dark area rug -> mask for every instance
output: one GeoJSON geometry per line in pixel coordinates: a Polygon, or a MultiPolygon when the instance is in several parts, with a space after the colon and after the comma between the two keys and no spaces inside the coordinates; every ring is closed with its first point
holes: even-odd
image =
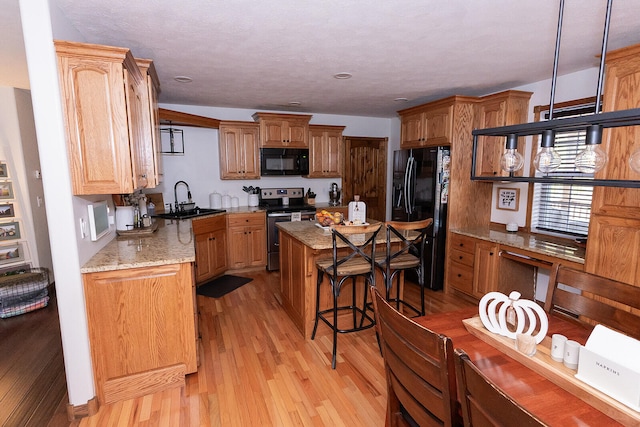
{"type": "Polygon", "coordinates": [[[254,279],[239,276],[229,275],[224,275],[197,287],[196,294],[210,297],[219,298],[236,289],[252,281],[254,279]]]}

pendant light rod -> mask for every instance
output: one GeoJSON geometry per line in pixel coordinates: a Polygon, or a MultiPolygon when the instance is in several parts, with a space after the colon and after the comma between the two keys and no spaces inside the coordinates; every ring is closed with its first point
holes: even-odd
{"type": "Polygon", "coordinates": [[[596,96],[595,114],[599,113],[601,109],[601,96],[604,77],[605,59],[607,50],[607,46],[610,22],[612,3],[613,0],[608,0],[607,5],[603,35],[602,47],[600,61],[598,82],[596,96]]]}
{"type": "Polygon", "coordinates": [[[556,84],[560,45],[561,37],[563,16],[564,4],[564,0],[560,0],[559,11],[559,15],[557,23],[557,31],[554,58],[552,77],[551,90],[549,108],[549,120],[553,120],[553,114],[555,95],[556,84]]]}

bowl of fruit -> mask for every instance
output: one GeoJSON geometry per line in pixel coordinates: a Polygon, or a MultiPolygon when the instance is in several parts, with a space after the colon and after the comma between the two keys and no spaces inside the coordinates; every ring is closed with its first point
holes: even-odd
{"type": "Polygon", "coordinates": [[[340,225],[343,221],[343,217],[342,213],[338,212],[330,212],[326,210],[322,210],[316,214],[316,219],[318,224],[323,227],[329,227],[332,225],[340,225]]]}

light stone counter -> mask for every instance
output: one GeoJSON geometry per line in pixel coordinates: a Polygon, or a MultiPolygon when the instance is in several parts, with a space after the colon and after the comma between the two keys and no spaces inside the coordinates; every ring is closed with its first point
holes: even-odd
{"type": "Polygon", "coordinates": [[[195,248],[192,231],[191,220],[164,220],[158,218],[159,226],[155,232],[147,236],[139,237],[116,237],[82,266],[81,273],[89,273],[160,265],[186,263],[195,261],[195,248]]]}
{"type": "MultiPolygon", "coordinates": [[[[315,221],[297,221],[293,222],[279,222],[275,224],[281,231],[288,234],[308,247],[315,250],[319,250],[332,249],[332,235],[329,228],[324,229],[317,226],[315,221]]],[[[381,244],[385,244],[386,240],[386,232],[383,226],[376,237],[376,243],[381,244]]],[[[392,236],[391,242],[396,242],[401,239],[392,236]]],[[[346,244],[339,242],[338,247],[346,246],[346,244]]],[[[378,221],[369,220],[370,222],[374,223],[378,221]]]]}
{"type": "Polygon", "coordinates": [[[487,227],[480,227],[476,228],[452,229],[449,231],[456,233],[479,239],[497,243],[503,246],[511,247],[550,257],[573,262],[580,264],[584,264],[585,254],[585,249],[577,244],[566,239],[561,239],[538,234],[531,234],[523,232],[508,232],[505,230],[498,230],[487,227]]]}

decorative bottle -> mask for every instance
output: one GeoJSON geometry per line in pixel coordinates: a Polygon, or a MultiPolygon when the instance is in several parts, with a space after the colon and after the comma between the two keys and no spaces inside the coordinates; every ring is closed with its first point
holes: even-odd
{"type": "Polygon", "coordinates": [[[348,211],[348,220],[354,225],[358,225],[366,223],[366,206],[364,202],[360,201],[360,195],[354,195],[354,201],[349,202],[348,211]]]}

